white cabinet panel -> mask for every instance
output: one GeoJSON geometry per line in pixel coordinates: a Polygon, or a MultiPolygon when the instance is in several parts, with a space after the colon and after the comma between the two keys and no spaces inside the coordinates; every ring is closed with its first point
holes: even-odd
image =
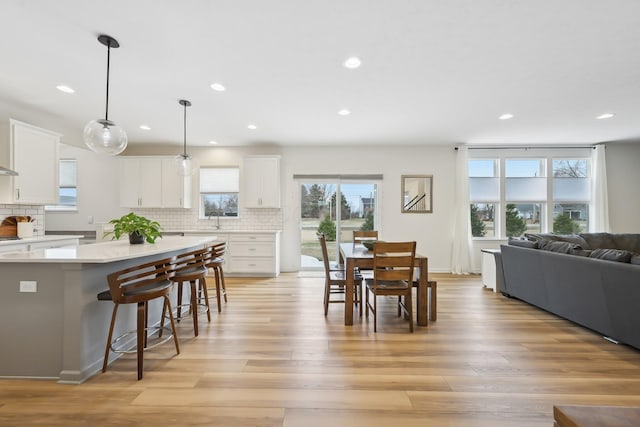
{"type": "Polygon", "coordinates": [[[244,200],[245,207],[250,208],[280,208],[280,156],[249,156],[244,158],[243,171],[242,169],[244,186],[241,196],[244,200]]]}
{"type": "Polygon", "coordinates": [[[17,172],[18,176],[7,177],[0,180],[0,201],[6,203],[51,204],[58,203],[58,184],[59,180],[58,171],[59,166],[58,145],[61,135],[47,130],[14,120],[10,120],[9,141],[0,158],[0,164],[17,172]]]}
{"type": "Polygon", "coordinates": [[[174,208],[178,207],[187,208],[191,207],[191,176],[185,177],[178,174],[173,166],[173,158],[161,157],[122,157],[120,161],[120,206],[126,207],[174,208]]]}
{"type": "Polygon", "coordinates": [[[230,234],[227,257],[230,275],[237,276],[247,276],[274,277],[278,276],[280,272],[279,259],[279,232],[265,232],[252,234],[244,233],[230,234]]]}

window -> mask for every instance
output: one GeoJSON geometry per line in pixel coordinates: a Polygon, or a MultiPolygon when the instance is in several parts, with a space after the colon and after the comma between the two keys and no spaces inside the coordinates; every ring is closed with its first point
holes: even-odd
{"type": "Polygon", "coordinates": [[[553,232],[560,234],[570,234],[588,231],[589,217],[590,183],[589,162],[585,159],[553,159],[553,232]]]}
{"type": "Polygon", "coordinates": [[[485,159],[481,160],[470,160],[469,165],[470,187],[471,215],[472,237],[484,237],[489,238],[496,237],[496,216],[498,209],[500,198],[500,190],[498,168],[498,162],[494,159],[485,159]]]}
{"type": "Polygon", "coordinates": [[[471,223],[472,237],[477,238],[495,238],[518,237],[528,233],[553,232],[560,234],[568,234],[588,231],[589,227],[591,176],[590,172],[589,149],[582,149],[585,158],[539,155],[528,153],[529,157],[510,157],[513,151],[491,158],[478,158],[470,159],[468,165],[471,223]]]}
{"type": "Polygon", "coordinates": [[[59,162],[59,182],[58,201],[56,205],[49,205],[45,206],[45,210],[53,211],[56,210],[77,210],[77,160],[73,159],[61,159],[59,162]]]}
{"type": "Polygon", "coordinates": [[[239,167],[200,167],[200,217],[203,218],[214,216],[238,217],[239,167]]]}

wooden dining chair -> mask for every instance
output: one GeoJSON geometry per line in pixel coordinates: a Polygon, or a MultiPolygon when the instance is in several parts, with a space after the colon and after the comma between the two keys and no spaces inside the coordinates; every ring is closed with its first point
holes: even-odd
{"type": "MultiPolygon", "coordinates": [[[[328,307],[330,303],[345,303],[344,296],[346,292],[346,274],[344,269],[335,270],[331,268],[328,252],[326,244],[326,239],[324,234],[317,234],[321,247],[325,273],[324,306],[324,311],[325,317],[328,313],[328,307]],[[342,294],[343,299],[331,299],[331,295],[342,294]]],[[[357,271],[353,273],[355,274],[354,281],[355,286],[354,293],[354,303],[359,305],[359,312],[361,317],[363,312],[362,301],[362,278],[357,271]]]]}
{"type": "Polygon", "coordinates": [[[374,239],[377,240],[378,238],[378,231],[376,230],[354,230],[353,233],[353,241],[354,245],[357,244],[362,243],[363,240],[370,240],[374,239]]]}
{"type": "Polygon", "coordinates": [[[378,311],[377,296],[398,296],[398,313],[400,317],[403,311],[408,318],[410,332],[413,332],[413,315],[412,300],[413,274],[416,246],[416,242],[390,242],[376,241],[373,247],[373,279],[366,279],[366,316],[372,310],[374,318],[374,332],[377,332],[377,317],[378,311]],[[373,303],[369,303],[369,293],[373,294],[373,303]]]}
{"type": "MultiPolygon", "coordinates": [[[[115,344],[122,336],[113,340],[113,333],[118,309],[121,304],[137,304],[137,325],[136,332],[137,338],[136,345],[138,380],[143,378],[143,351],[149,349],[165,342],[173,337],[177,355],[180,351],[169,297],[173,284],[171,280],[174,269],[175,258],[166,258],[131,267],[111,273],[107,277],[109,289],[97,295],[98,300],[112,300],[114,305],[105,351],[102,372],[106,372],[110,351],[121,353],[129,353],[133,351],[114,348],[115,344]],[[171,334],[152,346],[147,346],[147,333],[149,329],[147,324],[148,302],[157,298],[164,298],[164,305],[169,311],[171,334]]],[[[160,326],[159,337],[161,334],[163,325],[160,326]]]]}

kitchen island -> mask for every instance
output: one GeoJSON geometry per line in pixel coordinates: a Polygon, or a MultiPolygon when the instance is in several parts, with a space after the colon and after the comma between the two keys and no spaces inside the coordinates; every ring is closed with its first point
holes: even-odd
{"type": "MultiPolygon", "coordinates": [[[[122,240],[16,252],[0,253],[0,268],[2,272],[0,285],[0,377],[56,379],[64,383],[80,383],[101,369],[107,335],[113,304],[109,302],[98,301],[96,295],[108,288],[106,277],[109,273],[129,267],[202,247],[217,239],[214,235],[202,236],[166,236],[152,244],[131,245],[127,240],[122,240]]],[[[120,308],[114,336],[135,328],[135,305],[125,305],[120,308]]],[[[160,321],[161,304],[159,300],[149,305],[149,326],[160,321]]]]}

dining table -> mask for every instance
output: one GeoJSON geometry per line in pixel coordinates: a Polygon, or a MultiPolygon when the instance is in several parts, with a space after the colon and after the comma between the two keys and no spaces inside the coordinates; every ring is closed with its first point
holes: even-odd
{"type": "MultiPolygon", "coordinates": [[[[354,274],[356,268],[362,270],[373,269],[373,251],[367,249],[364,245],[351,243],[340,243],[340,263],[345,265],[346,286],[345,293],[345,304],[344,325],[353,325],[353,307],[355,283],[354,274]]],[[[413,284],[417,286],[416,301],[416,321],[419,326],[428,326],[428,320],[435,321],[437,317],[436,292],[436,288],[437,282],[428,280],[428,257],[416,253],[414,266],[418,268],[418,278],[413,284]]]]}

